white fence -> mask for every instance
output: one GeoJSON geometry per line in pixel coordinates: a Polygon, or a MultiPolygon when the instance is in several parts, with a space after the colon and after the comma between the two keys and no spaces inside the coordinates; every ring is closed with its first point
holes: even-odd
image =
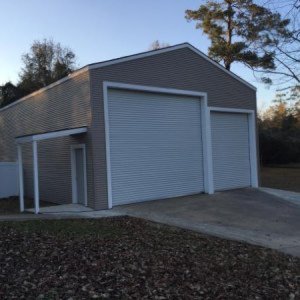
{"type": "Polygon", "coordinates": [[[12,162],[0,162],[0,199],[12,196],[16,196],[19,194],[18,187],[18,163],[12,162]]]}

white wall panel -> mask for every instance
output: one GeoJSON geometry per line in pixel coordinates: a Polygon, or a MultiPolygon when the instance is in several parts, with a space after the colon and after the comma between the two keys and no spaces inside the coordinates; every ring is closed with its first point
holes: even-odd
{"type": "Polygon", "coordinates": [[[12,196],[17,196],[18,194],[18,167],[17,163],[9,162],[0,162],[0,199],[2,198],[6,198],[12,196]]]}
{"type": "Polygon", "coordinates": [[[251,184],[250,172],[249,137],[248,115],[243,113],[211,112],[212,145],[214,186],[215,190],[223,190],[250,186],[251,184]]]}

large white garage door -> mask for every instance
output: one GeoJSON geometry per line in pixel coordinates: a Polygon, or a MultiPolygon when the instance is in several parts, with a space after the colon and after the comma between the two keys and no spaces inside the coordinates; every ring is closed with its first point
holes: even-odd
{"type": "Polygon", "coordinates": [[[214,186],[215,190],[222,190],[250,186],[251,182],[250,171],[249,133],[248,118],[248,114],[234,113],[211,112],[212,144],[214,186]]]}
{"type": "Polygon", "coordinates": [[[201,101],[197,98],[145,92],[108,89],[108,105],[110,148],[112,196],[112,206],[116,205],[193,194],[203,192],[204,188],[203,158],[201,130],[201,101]]]}

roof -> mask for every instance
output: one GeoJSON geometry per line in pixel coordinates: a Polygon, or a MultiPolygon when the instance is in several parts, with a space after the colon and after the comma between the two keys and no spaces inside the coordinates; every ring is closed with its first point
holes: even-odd
{"type": "Polygon", "coordinates": [[[256,87],[251,84],[234,73],[228,70],[218,63],[210,58],[204,53],[188,43],[179,44],[172,46],[166,47],[161,49],[153,50],[131,55],[109,60],[106,61],[89,64],[75,71],[69,75],[53,83],[30,94],[4,107],[0,109],[0,112],[28,98],[35,95],[43,92],[72,78],[77,76],[86,71],[91,70],[129,61],[156,55],[173,51],[180,49],[186,48],[191,50],[220,69],[221,70],[242,83],[252,89],[256,91],[256,87]]]}

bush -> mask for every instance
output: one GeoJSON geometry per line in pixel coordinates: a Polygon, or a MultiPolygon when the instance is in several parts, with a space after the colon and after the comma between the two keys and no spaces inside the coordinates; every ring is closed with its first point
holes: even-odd
{"type": "Polygon", "coordinates": [[[280,133],[276,135],[273,135],[269,133],[264,131],[260,131],[259,135],[260,151],[260,158],[262,164],[280,164],[295,163],[300,162],[300,140],[291,137],[280,133]]]}

